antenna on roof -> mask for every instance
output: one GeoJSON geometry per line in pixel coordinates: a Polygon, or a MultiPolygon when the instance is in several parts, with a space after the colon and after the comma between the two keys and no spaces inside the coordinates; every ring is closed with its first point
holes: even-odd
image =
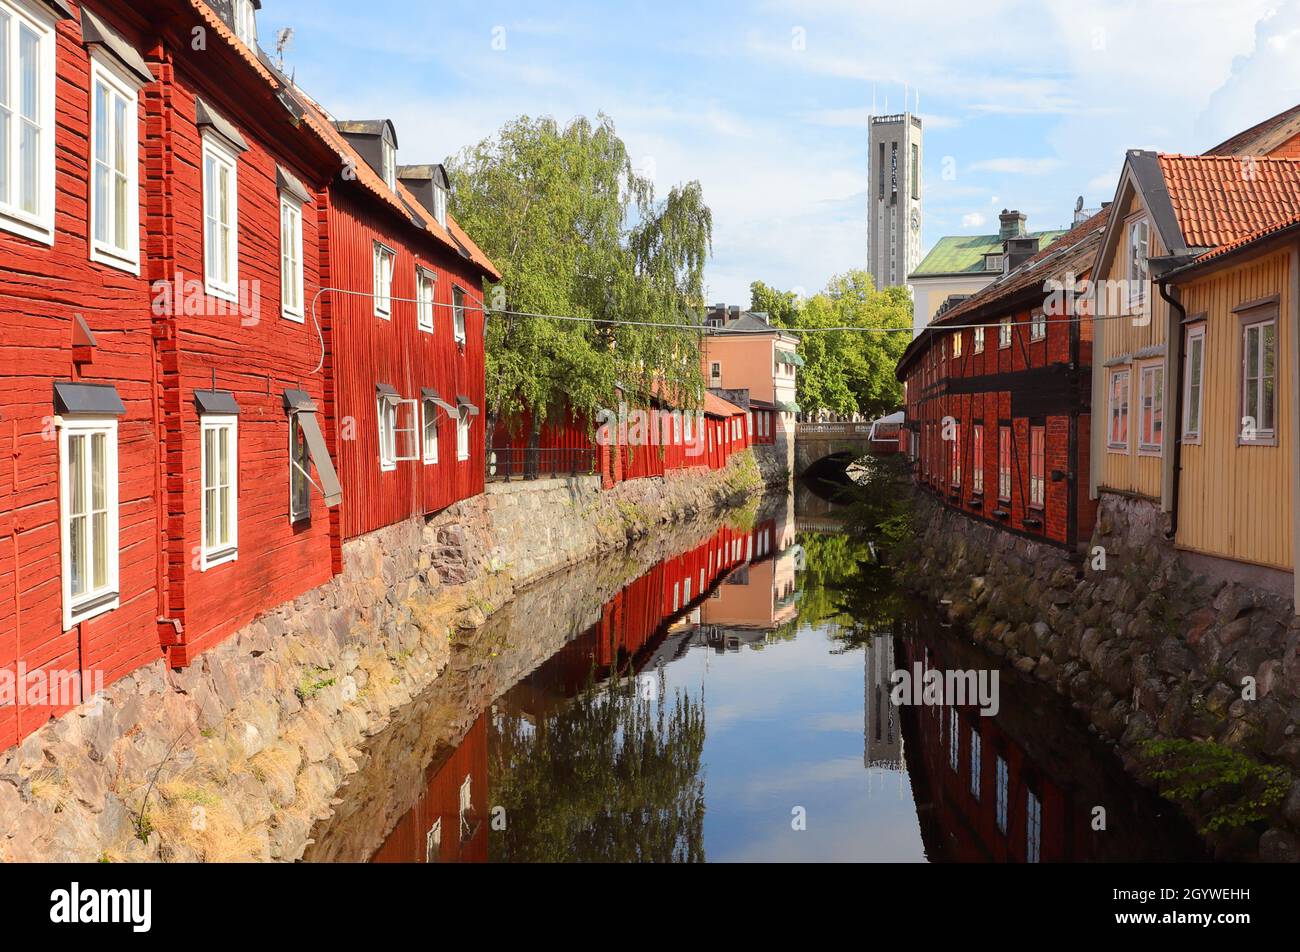
{"type": "Polygon", "coordinates": [[[1076,215],[1082,211],[1084,206],[1084,197],[1081,195],[1076,199],[1075,210],[1076,215]]]}
{"type": "Polygon", "coordinates": [[[276,41],[277,68],[282,72],[284,67],[284,55],[290,47],[294,34],[294,29],[291,27],[284,27],[277,32],[276,41]]]}

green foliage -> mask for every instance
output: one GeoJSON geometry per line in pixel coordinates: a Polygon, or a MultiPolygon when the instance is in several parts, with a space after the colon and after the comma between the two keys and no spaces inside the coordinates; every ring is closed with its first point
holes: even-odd
{"type": "Polygon", "coordinates": [[[1196,808],[1204,814],[1203,833],[1241,827],[1266,819],[1271,811],[1285,797],[1290,785],[1290,776],[1284,768],[1257,763],[1238,751],[1217,742],[1169,739],[1146,741],[1141,750],[1151,777],[1157,782],[1164,797],[1196,808]]]}
{"type": "Polygon", "coordinates": [[[869,272],[854,270],[831,279],[824,291],[801,303],[792,292],[782,292],[755,281],[751,286],[751,310],[767,312],[774,325],[791,328],[866,328],[874,330],[834,330],[801,334],[800,352],[806,363],[798,372],[798,405],[806,412],[825,410],[845,415],[857,412],[872,417],[891,412],[902,404],[902,389],[893,372],[911,336],[903,331],[912,327],[912,302],[903,286],[877,290],[869,272]]]}
{"type": "MultiPolygon", "coordinates": [[[[583,695],[532,725],[522,713],[503,712],[492,720],[490,783],[495,803],[504,806],[510,823],[489,841],[492,862],[703,862],[703,781],[701,774],[705,724],[702,702],[682,693],[657,703],[642,697],[633,679],[595,688],[590,682],[583,695]]],[[[657,696],[664,697],[663,679],[657,696]]]]}
{"type": "Polygon", "coordinates": [[[688,310],[703,307],[703,270],[712,243],[712,216],[697,181],[672,188],[665,199],[657,201],[651,181],[636,172],[610,118],[600,114],[594,122],[580,117],[562,128],[551,118],[520,117],[449,161],[453,214],[503,272],[500,288],[486,290],[488,305],[513,313],[489,317],[487,344],[487,399],[492,414],[510,416],[529,408],[539,421],[565,407],[587,413],[615,405],[617,384],[642,394],[659,378],[688,406],[697,406],[703,390],[698,331],[598,323],[616,319],[661,324],[683,324],[688,310]],[[565,315],[593,319],[597,324],[534,318],[518,314],[565,315]]]}

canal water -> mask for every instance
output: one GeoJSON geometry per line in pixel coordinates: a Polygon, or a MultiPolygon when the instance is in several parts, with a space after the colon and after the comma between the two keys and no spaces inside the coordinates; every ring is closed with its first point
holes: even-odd
{"type": "Polygon", "coordinates": [[[1200,842],[1175,809],[1132,782],[1112,753],[1049,691],[999,664],[931,611],[899,595],[871,549],[844,532],[842,508],[803,488],[728,519],[702,519],[615,558],[584,565],[536,585],[455,645],[448,671],[366,749],[332,816],[316,825],[308,861],[501,862],[566,861],[1142,861],[1202,859],[1200,842]],[[988,688],[996,671],[996,714],[989,703],[890,703],[891,674],[898,670],[983,672],[988,688]]]}

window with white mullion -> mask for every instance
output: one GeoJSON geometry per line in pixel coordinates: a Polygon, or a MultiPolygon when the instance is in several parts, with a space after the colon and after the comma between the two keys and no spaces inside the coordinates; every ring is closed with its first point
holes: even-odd
{"type": "Polygon", "coordinates": [[[1184,358],[1185,362],[1184,443],[1200,443],[1201,429],[1205,331],[1205,324],[1190,328],[1187,332],[1184,358]]]}
{"type": "Polygon", "coordinates": [[[1243,369],[1241,442],[1272,442],[1275,438],[1276,392],[1276,319],[1272,317],[1243,325],[1243,369]]]}
{"type": "Polygon", "coordinates": [[[0,0],[0,228],[49,244],[53,243],[54,217],[54,135],[55,37],[53,20],[40,5],[0,0]]]}
{"type": "Polygon", "coordinates": [[[422,403],[422,421],[423,463],[428,464],[436,464],[438,460],[438,435],[437,404],[432,398],[423,398],[422,403]]]}
{"type": "Polygon", "coordinates": [[[465,291],[459,287],[453,286],[453,322],[454,338],[458,344],[464,344],[466,340],[465,291]]]}
{"type": "Polygon", "coordinates": [[[302,204],[289,196],[281,195],[281,266],[282,288],[282,314],[285,318],[299,322],[305,322],[302,222],[302,204]]]}
{"type": "Polygon", "coordinates": [[[460,407],[457,417],[457,461],[465,461],[469,459],[471,416],[467,408],[460,407]]]}
{"type": "Polygon", "coordinates": [[[434,332],[434,325],[436,274],[420,267],[417,271],[417,325],[419,329],[428,332],[434,332]]]}
{"type": "Polygon", "coordinates": [[[117,420],[75,419],[64,421],[60,434],[64,603],[64,629],[118,606],[118,497],[117,420]]]}
{"type": "Polygon", "coordinates": [[[213,137],[205,137],[203,150],[204,210],[205,229],[204,238],[206,290],[208,294],[232,301],[237,301],[238,267],[237,160],[235,153],[225,147],[213,137]]]}
{"type": "Polygon", "coordinates": [[[136,273],[139,269],[138,208],[138,97],[136,83],[127,80],[111,65],[96,55],[92,59],[91,136],[91,259],[136,273]]]}
{"type": "Polygon", "coordinates": [[[373,292],[375,316],[391,320],[392,302],[392,288],[395,252],[378,242],[374,242],[373,270],[374,286],[373,292]]]}
{"type": "Polygon", "coordinates": [[[201,419],[202,524],[201,568],[205,570],[236,558],[238,544],[237,417],[224,415],[203,415],[201,419]]]}

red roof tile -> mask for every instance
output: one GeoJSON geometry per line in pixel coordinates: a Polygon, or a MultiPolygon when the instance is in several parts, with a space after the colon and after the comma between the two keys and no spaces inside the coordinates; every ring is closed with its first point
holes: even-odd
{"type": "Polygon", "coordinates": [[[1158,158],[1173,208],[1187,248],[1217,248],[1272,228],[1292,218],[1300,209],[1300,160],[1252,156],[1192,156],[1160,154],[1158,158]]]}

